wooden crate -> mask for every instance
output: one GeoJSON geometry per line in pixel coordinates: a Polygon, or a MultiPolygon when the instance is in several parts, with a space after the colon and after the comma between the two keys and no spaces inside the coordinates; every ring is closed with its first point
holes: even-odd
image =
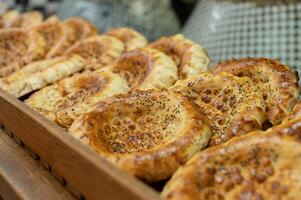
{"type": "Polygon", "coordinates": [[[120,170],[102,158],[89,148],[85,146],[68,134],[62,129],[25,105],[24,103],[0,89],[0,122],[16,139],[21,145],[24,144],[30,151],[33,156],[39,158],[40,162],[63,184],[74,194],[79,198],[92,199],[114,199],[133,200],[137,199],[152,200],[160,199],[159,193],[137,179],[120,170]]]}
{"type": "Polygon", "coordinates": [[[14,141],[14,137],[9,137],[7,133],[2,129],[0,129],[0,196],[0,200],[2,200],[1,197],[5,200],[12,200],[16,199],[29,200],[76,200],[76,197],[71,195],[64,186],[59,183],[49,172],[44,169],[42,165],[30,156],[32,154],[28,154],[25,146],[23,145],[19,145],[14,141]]]}

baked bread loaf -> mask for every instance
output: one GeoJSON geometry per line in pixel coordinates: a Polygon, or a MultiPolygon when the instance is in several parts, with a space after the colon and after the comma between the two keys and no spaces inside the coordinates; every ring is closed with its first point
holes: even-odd
{"type": "Polygon", "coordinates": [[[0,27],[1,29],[8,28],[16,27],[17,26],[16,22],[20,14],[17,10],[12,10],[8,11],[4,13],[0,16],[0,27]]]}
{"type": "Polygon", "coordinates": [[[68,49],[77,42],[90,37],[95,36],[97,35],[97,31],[95,26],[93,25],[88,21],[78,17],[74,17],[66,19],[62,23],[62,27],[63,25],[64,32],[60,39],[51,49],[48,53],[46,57],[51,58],[63,55],[67,49],[68,49]]]}
{"type": "Polygon", "coordinates": [[[21,14],[17,20],[18,27],[23,28],[30,28],[39,24],[42,23],[43,19],[43,16],[41,12],[37,11],[29,11],[31,12],[26,12],[21,14]]]}
{"type": "Polygon", "coordinates": [[[127,82],[118,75],[111,72],[107,70],[98,70],[94,72],[86,72],[79,75],[73,80],[69,79],[74,86],[72,87],[69,86],[70,93],[66,97],[63,102],[59,104],[61,109],[56,113],[56,122],[61,126],[68,129],[76,118],[90,110],[96,103],[107,98],[117,94],[127,93],[130,90],[127,84],[127,82]]]}
{"type": "Polygon", "coordinates": [[[32,74],[36,72],[41,71],[55,64],[64,60],[66,58],[62,57],[58,57],[51,59],[47,59],[33,62],[26,65],[20,69],[0,79],[0,87],[7,87],[4,85],[9,85],[13,83],[23,79],[26,78],[32,74]]]}
{"type": "Polygon", "coordinates": [[[49,52],[61,39],[67,30],[65,29],[64,28],[62,24],[57,17],[53,17],[49,19],[38,25],[31,28],[30,30],[33,30],[41,34],[46,42],[46,51],[44,57],[46,57],[46,56],[49,52]]]}
{"type": "Polygon", "coordinates": [[[125,93],[129,90],[125,81],[119,76],[109,71],[101,70],[93,71],[88,71],[75,74],[71,77],[66,78],[55,84],[46,87],[36,92],[27,99],[25,103],[52,121],[57,121],[62,127],[69,127],[72,122],[80,115],[88,111],[96,102],[104,99],[116,94],[125,93]]]}
{"type": "Polygon", "coordinates": [[[138,48],[142,48],[146,46],[147,44],[147,40],[143,35],[136,31],[132,29],[123,27],[119,27],[121,28],[115,28],[110,30],[105,34],[114,37],[115,37],[120,40],[125,44],[125,51],[129,51],[134,50],[138,48]]]}
{"type": "Polygon", "coordinates": [[[171,89],[178,92],[194,101],[200,108],[200,112],[205,115],[208,119],[212,134],[210,141],[210,145],[216,145],[224,142],[236,135],[241,135],[257,129],[261,129],[261,126],[266,119],[264,111],[265,111],[265,103],[259,90],[252,82],[249,78],[245,77],[241,78],[232,75],[228,73],[222,73],[215,75],[208,72],[203,72],[203,73],[185,80],[178,81],[171,89]]]}
{"type": "Polygon", "coordinates": [[[43,20],[41,13],[35,11],[23,13],[13,10],[0,15],[0,87],[16,97],[23,97],[24,103],[58,125],[64,128],[74,137],[91,148],[114,165],[148,183],[160,181],[162,183],[172,176],[162,192],[163,199],[242,199],[246,200],[281,199],[301,199],[301,139],[301,102],[297,102],[299,94],[298,77],[291,68],[275,60],[260,58],[247,58],[222,62],[208,71],[209,58],[205,50],[199,45],[179,34],[168,37],[163,37],[150,44],[144,36],[135,30],[123,27],[111,29],[103,35],[98,35],[95,25],[82,18],[74,17],[61,21],[56,15],[43,20]],[[264,132],[268,125],[275,126],[264,132]]]}
{"type": "Polygon", "coordinates": [[[151,47],[159,50],[163,52],[172,58],[178,67],[178,75],[180,79],[184,79],[190,77],[191,75],[195,75],[207,70],[208,65],[210,60],[205,50],[198,44],[194,43],[180,34],[170,37],[163,37],[149,45],[151,47]]]}
{"type": "Polygon", "coordinates": [[[21,29],[15,28],[9,29],[0,29],[0,78],[5,76],[15,71],[25,65],[36,60],[43,58],[45,51],[46,44],[44,39],[41,34],[33,30],[31,31],[26,31],[21,29]]]}
{"type": "Polygon", "coordinates": [[[78,42],[75,44],[70,48],[68,50],[65,54],[66,55],[72,55],[74,54],[79,55],[85,59],[87,63],[86,65],[86,69],[92,69],[101,68],[106,66],[111,63],[119,57],[124,51],[124,44],[119,40],[113,37],[109,36],[101,35],[103,36],[97,36],[88,38],[78,42]]]}
{"type": "Polygon", "coordinates": [[[174,62],[167,56],[161,52],[157,50],[150,48],[143,48],[124,53],[113,63],[111,67],[112,71],[121,75],[127,81],[129,86],[133,89],[159,89],[168,88],[173,85],[178,78],[177,73],[177,68],[174,62]]]}
{"type": "Polygon", "coordinates": [[[180,200],[215,199],[285,199],[297,200],[301,199],[301,167],[301,142],[300,138],[301,128],[300,118],[290,122],[270,129],[266,132],[258,131],[253,132],[246,135],[234,138],[222,145],[204,150],[194,157],[175,173],[172,178],[164,188],[162,195],[163,199],[170,200],[182,199],[180,200]]]}
{"type": "Polygon", "coordinates": [[[19,80],[9,85],[6,85],[2,88],[11,94],[18,98],[49,85],[69,76],[84,69],[85,65],[85,60],[81,57],[77,55],[73,55],[73,56],[68,57],[62,61],[55,64],[45,69],[32,74],[26,78],[24,79],[19,80]]]}
{"type": "Polygon", "coordinates": [[[11,10],[5,13],[0,16],[0,28],[29,28],[38,24],[42,22],[43,20],[43,16],[40,12],[36,11],[26,12],[21,14],[16,10],[11,10]]]}
{"type": "Polygon", "coordinates": [[[193,103],[186,99],[176,94],[164,90],[162,91],[149,90],[145,91],[136,91],[128,94],[118,95],[97,104],[92,110],[76,119],[69,130],[70,134],[86,144],[90,144],[94,150],[118,167],[135,176],[149,182],[162,180],[168,178],[179,166],[183,164],[196,153],[206,146],[210,136],[210,131],[208,127],[205,123],[204,117],[199,113],[193,103]]]}
{"type": "Polygon", "coordinates": [[[245,58],[241,59],[228,61],[223,62],[213,67],[211,71],[216,74],[222,72],[228,72],[237,76],[246,76],[252,79],[253,83],[259,87],[267,104],[267,108],[266,112],[268,116],[269,121],[274,125],[279,124],[287,115],[290,111],[296,102],[299,95],[298,81],[298,77],[295,71],[289,67],[280,63],[279,61],[270,59],[262,58],[245,58]]]}

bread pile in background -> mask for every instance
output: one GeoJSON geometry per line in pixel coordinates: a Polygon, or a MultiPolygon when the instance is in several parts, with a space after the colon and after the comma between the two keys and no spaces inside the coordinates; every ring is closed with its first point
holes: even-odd
{"type": "Polygon", "coordinates": [[[276,60],[264,58],[249,58],[225,61],[208,70],[209,58],[203,48],[181,35],[160,38],[156,41],[149,43],[143,35],[129,28],[115,28],[101,35],[90,22],[78,17],[61,20],[54,16],[46,19],[38,12],[19,13],[15,11],[9,11],[0,17],[0,87],[18,98],[22,97],[26,104],[66,130],[75,138],[89,146],[103,157],[125,171],[147,182],[155,182],[170,179],[164,188],[162,194],[163,199],[275,199],[279,197],[286,199],[301,199],[301,193],[301,142],[300,138],[301,125],[299,95],[298,77],[294,70],[276,60]]]}

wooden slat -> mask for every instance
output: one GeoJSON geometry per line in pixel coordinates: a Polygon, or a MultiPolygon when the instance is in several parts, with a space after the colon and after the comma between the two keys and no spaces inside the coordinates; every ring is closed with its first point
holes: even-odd
{"type": "Polygon", "coordinates": [[[6,200],[16,199],[33,200],[41,200],[39,199],[48,200],[68,200],[75,199],[67,192],[66,188],[62,187],[51,175],[51,174],[44,169],[38,162],[34,160],[11,138],[2,130],[0,128],[0,195],[6,200]]]}
{"type": "Polygon", "coordinates": [[[36,153],[46,162],[59,174],[67,181],[67,187],[71,184],[70,188],[74,188],[87,199],[125,199],[133,200],[138,199],[153,200],[160,199],[158,193],[148,186],[131,176],[118,169],[104,159],[99,156],[89,148],[83,145],[78,141],[73,138],[57,126],[46,119],[39,114],[23,104],[23,103],[0,89],[0,121],[12,131],[14,135],[21,140],[24,144],[32,149],[36,153]]]}

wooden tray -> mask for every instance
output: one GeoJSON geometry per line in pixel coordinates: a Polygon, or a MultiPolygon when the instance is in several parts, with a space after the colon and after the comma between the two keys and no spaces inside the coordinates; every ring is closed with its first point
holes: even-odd
{"type": "Polygon", "coordinates": [[[55,179],[41,164],[34,159],[27,153],[28,151],[24,145],[19,145],[15,142],[13,137],[9,137],[7,133],[2,129],[0,129],[0,195],[0,199],[9,200],[19,199],[26,200],[75,200],[75,197],[70,194],[64,186],[63,186],[57,181],[55,179]]]}
{"type": "Polygon", "coordinates": [[[47,167],[52,174],[74,194],[79,198],[84,199],[125,199],[133,200],[137,199],[152,200],[160,199],[159,194],[153,189],[137,179],[120,170],[102,158],[89,148],[85,146],[68,134],[62,129],[25,105],[19,100],[0,89],[0,124],[4,126],[19,142],[23,144],[33,152],[33,156],[39,158],[40,162],[47,167]]]}

